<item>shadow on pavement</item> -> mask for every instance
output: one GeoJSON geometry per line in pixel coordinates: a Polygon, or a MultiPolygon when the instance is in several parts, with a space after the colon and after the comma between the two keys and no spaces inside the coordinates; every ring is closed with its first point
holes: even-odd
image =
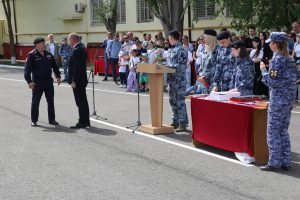
{"type": "Polygon", "coordinates": [[[298,163],[292,162],[292,167],[290,171],[286,171],[280,170],[276,172],[274,172],[282,175],[289,176],[294,178],[298,178],[299,180],[300,176],[300,164],[298,163]]]}
{"type": "MultiPolygon", "coordinates": [[[[192,143],[192,131],[190,130],[187,131],[182,133],[178,133],[166,135],[164,135],[164,137],[172,139],[177,141],[181,143],[183,142],[187,144],[186,145],[194,146],[192,143]]],[[[207,145],[200,147],[196,147],[199,149],[223,156],[233,159],[237,159],[235,156],[234,152],[232,152],[217,148],[207,145]]]]}
{"type": "Polygon", "coordinates": [[[93,126],[84,130],[86,130],[86,131],[90,133],[95,134],[106,136],[112,136],[117,134],[117,132],[109,129],[100,128],[94,127],[93,126]]]}
{"type": "Polygon", "coordinates": [[[92,127],[94,126],[84,129],[72,129],[66,126],[61,125],[55,126],[48,126],[40,125],[38,126],[44,130],[41,130],[45,132],[58,133],[76,133],[83,130],[89,133],[101,135],[106,136],[110,136],[118,134],[116,133],[118,132],[111,130],[102,128],[92,127]]]}
{"type": "Polygon", "coordinates": [[[39,125],[38,127],[43,129],[42,131],[46,132],[57,133],[61,132],[62,133],[75,133],[78,131],[74,129],[70,129],[69,127],[61,125],[55,126],[49,126],[39,125]]]}
{"type": "Polygon", "coordinates": [[[188,143],[192,143],[192,132],[191,130],[187,130],[186,132],[171,134],[163,135],[168,138],[169,138],[183,142],[188,143]]]}

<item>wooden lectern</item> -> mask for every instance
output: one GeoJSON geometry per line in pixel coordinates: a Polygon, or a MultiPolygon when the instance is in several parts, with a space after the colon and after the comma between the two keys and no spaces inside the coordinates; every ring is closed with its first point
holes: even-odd
{"type": "Polygon", "coordinates": [[[163,89],[164,77],[164,73],[176,73],[176,69],[174,69],[167,67],[163,65],[153,64],[145,64],[141,63],[137,65],[137,71],[141,73],[148,73],[149,81],[150,106],[151,108],[151,118],[152,124],[148,125],[142,125],[140,129],[141,131],[152,134],[165,134],[174,133],[174,128],[171,126],[167,126],[162,124],[163,118],[163,89]]]}

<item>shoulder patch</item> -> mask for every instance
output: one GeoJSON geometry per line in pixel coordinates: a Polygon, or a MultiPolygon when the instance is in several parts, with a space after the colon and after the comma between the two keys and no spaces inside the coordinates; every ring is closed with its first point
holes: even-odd
{"type": "Polygon", "coordinates": [[[276,79],[278,75],[278,71],[273,69],[271,70],[270,71],[270,76],[272,79],[276,79]]]}

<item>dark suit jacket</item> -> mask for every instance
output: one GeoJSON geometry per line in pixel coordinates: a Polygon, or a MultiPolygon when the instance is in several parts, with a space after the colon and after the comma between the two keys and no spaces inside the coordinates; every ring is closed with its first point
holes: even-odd
{"type": "Polygon", "coordinates": [[[76,86],[86,87],[88,83],[86,69],[87,55],[85,46],[81,43],[78,43],[72,50],[69,62],[68,79],[68,83],[71,84],[73,80],[76,84],[76,86]]]}

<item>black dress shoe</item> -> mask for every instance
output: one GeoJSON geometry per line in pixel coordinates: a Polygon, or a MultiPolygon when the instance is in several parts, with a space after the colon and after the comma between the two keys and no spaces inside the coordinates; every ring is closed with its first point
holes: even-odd
{"type": "Polygon", "coordinates": [[[58,122],[54,120],[54,121],[49,122],[49,124],[54,125],[59,125],[59,123],[58,122]]]}
{"type": "Polygon", "coordinates": [[[179,123],[171,123],[170,126],[173,126],[174,129],[177,129],[179,125],[179,123]]]}
{"type": "Polygon", "coordinates": [[[264,165],[266,166],[261,166],[260,169],[262,171],[276,171],[279,169],[268,165],[264,165]]]}
{"type": "Polygon", "coordinates": [[[101,81],[107,81],[107,78],[105,78],[101,81]]]}
{"type": "Polygon", "coordinates": [[[31,126],[34,127],[38,127],[37,123],[35,122],[31,122],[31,126]]]}
{"type": "Polygon", "coordinates": [[[286,171],[290,171],[291,170],[291,166],[286,166],[282,165],[281,168],[282,170],[286,171]]]}
{"type": "Polygon", "coordinates": [[[90,127],[90,124],[88,123],[84,124],[80,123],[78,123],[74,126],[69,127],[72,129],[77,129],[90,127]]]}

